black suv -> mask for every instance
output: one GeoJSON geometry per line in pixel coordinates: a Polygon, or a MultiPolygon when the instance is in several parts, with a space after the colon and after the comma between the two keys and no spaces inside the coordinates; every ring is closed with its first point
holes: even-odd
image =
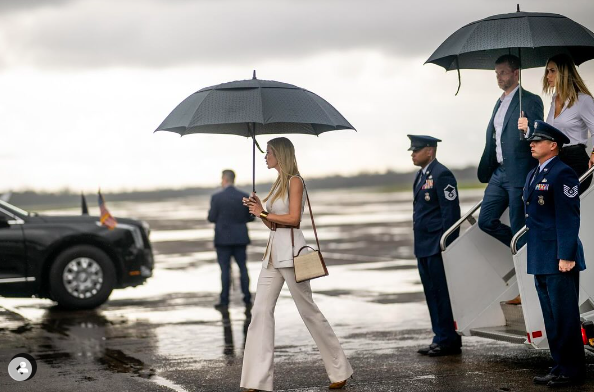
{"type": "Polygon", "coordinates": [[[151,276],[154,265],[148,223],[117,217],[117,227],[111,230],[100,224],[99,218],[87,215],[75,216],[45,216],[27,212],[6,202],[0,200],[0,296],[11,297],[26,297],[35,296],[52,299],[64,308],[83,309],[95,308],[106,301],[114,288],[121,288],[143,284],[146,279],[151,276]]]}

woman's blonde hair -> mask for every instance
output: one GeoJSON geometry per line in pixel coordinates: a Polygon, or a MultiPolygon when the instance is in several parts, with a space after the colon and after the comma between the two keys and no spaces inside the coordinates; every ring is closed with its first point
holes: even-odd
{"type": "Polygon", "coordinates": [[[568,107],[570,107],[578,100],[578,92],[592,96],[578,72],[572,58],[565,54],[559,54],[550,58],[547,62],[543,79],[543,92],[551,94],[554,88],[562,103],[569,100],[568,107]],[[549,62],[553,62],[557,67],[557,75],[554,87],[549,86],[547,78],[549,62]]]}
{"type": "Polygon", "coordinates": [[[288,187],[291,176],[299,175],[298,165],[296,159],[294,146],[288,138],[283,137],[279,137],[270,140],[268,144],[278,163],[279,174],[276,180],[273,184],[269,193],[263,200],[265,202],[269,199],[271,199],[271,203],[278,199],[284,199],[288,193],[288,187]]]}

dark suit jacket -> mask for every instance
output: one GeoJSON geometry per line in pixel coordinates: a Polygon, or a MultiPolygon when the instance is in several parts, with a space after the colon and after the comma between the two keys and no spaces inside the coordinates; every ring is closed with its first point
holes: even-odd
{"type": "Polygon", "coordinates": [[[525,202],[528,252],[527,269],[528,274],[554,274],[561,273],[558,269],[560,259],[577,262],[575,267],[579,272],[586,268],[582,245],[578,237],[580,222],[579,180],[575,172],[568,166],[556,157],[531,181],[535,169],[531,170],[527,177],[523,192],[523,197],[525,202]]]}
{"type": "MultiPolygon", "coordinates": [[[[525,140],[520,140],[520,132],[517,127],[517,123],[520,116],[519,99],[519,89],[514,95],[505,115],[501,138],[503,161],[508,180],[514,187],[522,187],[528,172],[537,165],[537,161],[531,156],[529,142],[525,140]]],[[[486,145],[477,170],[479,182],[488,183],[498,164],[496,154],[496,147],[494,119],[501,102],[498,98],[486,131],[486,145]]],[[[522,108],[532,130],[535,120],[543,120],[543,103],[540,97],[522,89],[522,108]]]]}
{"type": "Polygon", "coordinates": [[[242,205],[242,198],[250,196],[248,194],[238,190],[233,185],[228,187],[214,194],[211,199],[211,207],[208,214],[208,221],[215,224],[215,233],[214,242],[215,246],[234,245],[246,245],[250,243],[247,226],[247,222],[253,221],[256,218],[250,214],[248,208],[242,205]]]}
{"type": "MultiPolygon", "coordinates": [[[[442,234],[460,219],[460,206],[456,179],[450,170],[436,160],[429,164],[424,181],[417,183],[421,174],[421,170],[417,175],[413,184],[413,205],[414,254],[417,258],[433,256],[442,253],[439,244],[442,234]]],[[[458,237],[459,229],[448,238],[448,244],[458,237]]]]}

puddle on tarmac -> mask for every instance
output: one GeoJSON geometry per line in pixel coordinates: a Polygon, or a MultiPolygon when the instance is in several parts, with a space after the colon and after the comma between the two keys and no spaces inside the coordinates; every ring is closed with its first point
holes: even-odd
{"type": "Polygon", "coordinates": [[[132,373],[144,378],[150,378],[156,374],[155,370],[146,366],[143,362],[136,358],[127,355],[120,350],[106,348],[101,357],[97,358],[98,362],[105,366],[110,370],[119,373],[132,373]]]}

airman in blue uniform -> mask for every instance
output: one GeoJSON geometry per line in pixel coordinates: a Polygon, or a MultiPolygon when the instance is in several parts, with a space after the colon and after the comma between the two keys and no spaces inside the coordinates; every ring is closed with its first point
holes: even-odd
{"type": "MultiPolygon", "coordinates": [[[[420,135],[406,135],[410,138],[413,164],[422,168],[417,174],[413,186],[413,213],[414,253],[418,260],[418,267],[429,310],[434,337],[431,345],[417,350],[421,354],[432,356],[440,356],[461,353],[461,337],[456,333],[439,241],[443,233],[453,225],[460,217],[460,210],[457,185],[456,179],[450,170],[436,160],[436,154],[437,144],[440,140],[430,136],[420,135]]],[[[456,231],[449,238],[450,243],[460,234],[456,231]]]]}
{"type": "Polygon", "coordinates": [[[533,378],[535,383],[556,387],[572,385],[583,382],[585,367],[584,348],[581,335],[580,311],[578,306],[579,290],[579,272],[586,269],[582,245],[578,237],[580,222],[579,180],[575,172],[557,157],[563,143],[569,143],[569,139],[561,131],[542,121],[536,121],[532,132],[527,138],[530,142],[532,156],[539,161],[539,166],[529,172],[523,191],[525,205],[527,233],[527,272],[534,275],[536,287],[543,314],[546,332],[554,365],[548,375],[533,378]]]}

